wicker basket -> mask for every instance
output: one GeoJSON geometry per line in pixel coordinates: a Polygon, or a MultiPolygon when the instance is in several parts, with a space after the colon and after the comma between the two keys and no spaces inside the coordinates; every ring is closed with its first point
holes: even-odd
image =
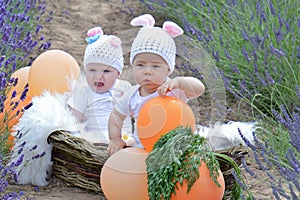
{"type": "Polygon", "coordinates": [[[83,139],[73,136],[66,131],[60,130],[51,133],[49,137],[49,141],[53,143],[52,157],[53,163],[53,174],[64,181],[67,185],[72,186],[76,186],[86,190],[93,191],[97,193],[102,193],[100,185],[100,176],[101,170],[105,162],[109,156],[107,153],[107,146],[103,145],[94,145],[90,143],[83,139]]]}
{"type": "MultiPolygon", "coordinates": [[[[100,175],[102,167],[109,156],[106,150],[107,146],[103,145],[97,146],[90,143],[83,139],[73,136],[66,131],[59,130],[51,133],[48,140],[53,143],[53,147],[52,158],[54,163],[53,168],[53,174],[64,181],[67,185],[79,187],[83,189],[103,194],[100,185],[100,175]]],[[[225,180],[225,191],[224,198],[227,199],[232,191],[235,180],[232,175],[233,167],[229,164],[221,160],[219,160],[221,170],[225,180]]],[[[241,146],[233,147],[235,148],[216,152],[230,156],[240,167],[241,163],[241,159],[248,153],[248,148],[241,146]]]]}
{"type": "MultiPolygon", "coordinates": [[[[232,174],[232,173],[234,170],[233,166],[226,162],[222,160],[217,158],[220,165],[220,169],[222,172],[225,182],[225,186],[224,199],[230,199],[231,193],[233,189],[235,181],[235,179],[232,174]]],[[[240,145],[230,149],[218,151],[215,152],[226,155],[232,158],[236,163],[240,168],[242,164],[242,161],[241,161],[243,157],[248,154],[249,150],[247,147],[240,145]]]]}

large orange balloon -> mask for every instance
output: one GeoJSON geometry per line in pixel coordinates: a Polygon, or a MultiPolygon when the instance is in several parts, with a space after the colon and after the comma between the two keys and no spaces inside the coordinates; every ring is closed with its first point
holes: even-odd
{"type": "Polygon", "coordinates": [[[70,84],[69,84],[71,80],[75,80],[79,75],[80,69],[76,60],[68,53],[61,50],[50,50],[43,53],[36,58],[33,62],[30,69],[28,81],[29,85],[29,95],[33,97],[34,96],[38,96],[42,94],[46,90],[51,92],[64,93],[70,91],[70,84]]]}
{"type": "Polygon", "coordinates": [[[172,194],[171,196],[171,200],[197,200],[201,199],[206,200],[222,200],[224,194],[225,188],[225,183],[223,175],[221,171],[219,171],[219,177],[217,178],[218,182],[221,186],[222,187],[218,187],[214,182],[210,176],[209,171],[209,170],[203,161],[199,169],[199,171],[200,175],[198,180],[194,183],[188,194],[187,191],[188,185],[184,182],[182,186],[179,183],[177,184],[178,188],[176,191],[176,195],[172,194]]]}
{"type": "Polygon", "coordinates": [[[147,175],[145,159],[148,157],[148,152],[140,148],[125,148],[113,154],[105,163],[101,171],[100,182],[101,187],[106,198],[110,200],[122,200],[120,199],[129,200],[148,200],[149,198],[148,194],[147,175]]]}
{"type": "Polygon", "coordinates": [[[142,107],[139,113],[137,120],[137,133],[140,140],[144,147],[148,152],[152,151],[154,145],[159,139],[163,134],[165,134],[179,126],[190,126],[194,131],[195,127],[195,117],[193,112],[188,104],[174,97],[166,96],[164,97],[156,97],[146,102],[142,107]]]}

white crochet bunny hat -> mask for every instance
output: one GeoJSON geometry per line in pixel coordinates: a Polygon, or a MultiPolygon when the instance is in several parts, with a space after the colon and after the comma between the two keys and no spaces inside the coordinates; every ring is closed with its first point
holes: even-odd
{"type": "Polygon", "coordinates": [[[130,60],[130,64],[132,65],[135,56],[140,53],[153,53],[161,56],[168,64],[170,69],[170,74],[174,69],[175,65],[176,53],[176,47],[175,43],[173,39],[174,38],[182,34],[183,34],[183,30],[175,23],[170,21],[164,21],[162,28],[158,27],[154,27],[155,21],[152,15],[148,14],[144,14],[131,20],[130,24],[134,26],[143,26],[139,31],[136,37],[133,42],[131,49],[130,60]]]}
{"type": "Polygon", "coordinates": [[[84,60],[84,69],[86,69],[86,66],[91,63],[99,63],[111,66],[118,70],[120,74],[121,73],[123,68],[124,62],[123,52],[121,44],[122,44],[121,40],[117,36],[111,35],[104,35],[101,27],[95,27],[93,28],[88,30],[87,35],[89,37],[85,40],[89,43],[88,44],[85,51],[84,60]]]}

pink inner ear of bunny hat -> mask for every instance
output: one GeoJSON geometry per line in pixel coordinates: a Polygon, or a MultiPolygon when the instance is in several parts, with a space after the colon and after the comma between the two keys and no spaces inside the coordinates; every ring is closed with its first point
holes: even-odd
{"type": "MultiPolygon", "coordinates": [[[[138,16],[131,20],[130,24],[133,26],[153,27],[154,27],[155,21],[154,17],[150,14],[143,14],[145,15],[138,16]]],[[[183,29],[174,22],[170,21],[165,21],[163,24],[162,29],[164,30],[173,38],[183,34],[184,33],[183,29]]]]}
{"type": "Polygon", "coordinates": [[[150,27],[154,27],[155,21],[154,17],[152,15],[148,14],[144,14],[144,15],[139,16],[131,20],[130,24],[133,26],[137,26],[150,27]]]}
{"type": "Polygon", "coordinates": [[[163,23],[163,30],[165,30],[172,38],[173,36],[173,38],[183,34],[184,32],[182,28],[180,27],[175,23],[170,21],[167,21],[163,23]]]}
{"type": "Polygon", "coordinates": [[[110,45],[116,48],[120,47],[122,43],[121,39],[115,36],[112,36],[110,39],[110,45]]]}
{"type": "Polygon", "coordinates": [[[95,27],[90,29],[89,29],[87,33],[87,36],[90,37],[95,35],[98,34],[102,36],[103,35],[103,31],[101,27],[95,27]]]}

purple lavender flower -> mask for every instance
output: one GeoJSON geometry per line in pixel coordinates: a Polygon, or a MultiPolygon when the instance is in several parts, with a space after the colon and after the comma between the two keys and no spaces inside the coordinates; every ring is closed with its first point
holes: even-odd
{"type": "Polygon", "coordinates": [[[33,146],[30,150],[31,151],[35,150],[37,147],[37,145],[33,146]]]}
{"type": "Polygon", "coordinates": [[[257,176],[253,170],[249,168],[244,158],[242,158],[242,165],[244,169],[245,169],[247,173],[249,173],[252,177],[257,178],[257,176]]]}
{"type": "Polygon", "coordinates": [[[285,54],[282,50],[276,49],[271,43],[270,48],[270,50],[272,54],[274,54],[278,56],[285,56],[285,54]]]}
{"type": "Polygon", "coordinates": [[[247,62],[250,62],[251,58],[250,58],[248,53],[244,46],[242,46],[242,53],[247,62]]]}
{"type": "Polygon", "coordinates": [[[271,0],[269,0],[269,4],[270,10],[272,15],[275,16],[276,14],[276,12],[271,0]]]}
{"type": "Polygon", "coordinates": [[[46,152],[43,152],[34,156],[32,156],[32,160],[34,160],[42,157],[46,155],[46,152]]]}
{"type": "Polygon", "coordinates": [[[233,59],[229,54],[225,48],[224,51],[224,52],[226,56],[229,60],[233,60],[233,59]]]}
{"type": "Polygon", "coordinates": [[[297,84],[295,87],[296,93],[298,97],[299,100],[300,98],[300,93],[299,86],[297,84]]]}
{"type": "Polygon", "coordinates": [[[22,163],[24,158],[24,154],[21,154],[16,163],[14,164],[17,166],[18,166],[22,163]]]}
{"type": "Polygon", "coordinates": [[[33,104],[31,101],[29,104],[24,107],[24,110],[28,110],[33,104]]]}
{"type": "Polygon", "coordinates": [[[232,174],[235,180],[238,184],[238,185],[242,187],[243,190],[246,190],[246,186],[237,175],[235,171],[233,171],[232,174]]]}

